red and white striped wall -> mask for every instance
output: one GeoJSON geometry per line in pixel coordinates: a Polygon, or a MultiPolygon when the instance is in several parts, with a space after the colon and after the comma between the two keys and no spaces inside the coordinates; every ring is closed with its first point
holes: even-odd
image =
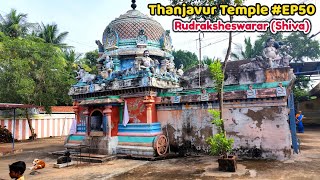
{"type": "MultiPolygon", "coordinates": [[[[43,138],[53,136],[64,136],[68,135],[74,118],[74,114],[69,114],[65,115],[60,115],[44,116],[40,118],[32,118],[32,126],[35,130],[36,135],[37,133],[37,138],[43,138]]],[[[22,118],[20,119],[16,119],[15,122],[15,139],[21,140],[28,139],[31,134],[28,123],[26,118],[22,118]]],[[[7,129],[11,132],[13,132],[14,123],[13,122],[13,118],[9,118],[11,119],[0,119],[0,125],[2,126],[6,126],[7,129]]]]}

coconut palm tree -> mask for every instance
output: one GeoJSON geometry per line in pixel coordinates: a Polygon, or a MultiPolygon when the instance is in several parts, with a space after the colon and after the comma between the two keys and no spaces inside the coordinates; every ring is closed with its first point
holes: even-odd
{"type": "Polygon", "coordinates": [[[15,38],[27,35],[27,34],[29,30],[32,26],[32,24],[27,22],[27,14],[17,13],[18,12],[14,9],[10,9],[12,10],[7,14],[4,16],[3,17],[0,13],[0,31],[1,31],[8,36],[15,38]]]}
{"type": "Polygon", "coordinates": [[[45,40],[46,43],[51,43],[59,46],[60,47],[66,47],[68,46],[64,43],[62,43],[65,38],[67,37],[68,33],[69,32],[65,32],[59,33],[59,32],[57,24],[53,23],[54,24],[46,24],[46,25],[42,23],[40,27],[39,27],[40,29],[37,36],[45,40]]]}
{"type": "MultiPolygon", "coordinates": [[[[233,52],[231,53],[231,57],[236,60],[242,60],[252,58],[254,57],[254,52],[255,54],[252,43],[251,42],[251,38],[249,37],[250,38],[245,38],[244,42],[245,46],[244,51],[241,45],[240,48],[238,51],[239,52],[233,52]]],[[[239,46],[238,44],[237,46],[239,46]]]]}

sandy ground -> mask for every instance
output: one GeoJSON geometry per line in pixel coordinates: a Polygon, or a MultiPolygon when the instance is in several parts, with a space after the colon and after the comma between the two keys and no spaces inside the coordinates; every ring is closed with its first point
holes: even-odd
{"type": "MultiPolygon", "coordinates": [[[[217,171],[217,163],[215,158],[210,156],[198,156],[152,161],[124,159],[118,159],[100,164],[87,164],[74,166],[61,169],[52,168],[57,158],[47,153],[50,152],[63,149],[63,143],[64,139],[59,138],[43,139],[32,142],[17,143],[16,148],[24,151],[14,155],[0,157],[0,179],[10,179],[8,175],[8,164],[20,160],[26,161],[28,168],[31,164],[34,158],[44,159],[47,164],[46,168],[39,170],[40,174],[34,175],[29,175],[30,171],[26,170],[25,175],[26,179],[44,179],[48,180],[53,179],[122,179],[213,179],[320,179],[320,127],[316,128],[308,128],[304,134],[298,134],[301,141],[301,154],[295,155],[289,160],[283,162],[262,160],[242,160],[238,161],[238,168],[237,173],[226,173],[217,171]]],[[[0,150],[11,148],[11,144],[0,144],[0,150]]]]}

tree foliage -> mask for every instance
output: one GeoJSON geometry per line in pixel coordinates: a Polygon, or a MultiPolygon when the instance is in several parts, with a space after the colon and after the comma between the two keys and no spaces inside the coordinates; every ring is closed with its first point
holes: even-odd
{"type": "MultiPolygon", "coordinates": [[[[227,138],[226,133],[224,127],[224,123],[221,115],[221,111],[213,110],[209,110],[209,112],[212,116],[213,118],[212,123],[217,127],[218,131],[218,133],[214,135],[209,137],[206,141],[210,146],[210,154],[215,155],[222,155],[227,158],[227,154],[231,152],[234,141],[232,138],[227,138]]],[[[213,79],[214,81],[215,88],[219,94],[222,93],[223,88],[224,74],[222,70],[222,65],[220,61],[221,60],[214,60],[209,66],[210,71],[213,79]]]]}
{"type": "Polygon", "coordinates": [[[216,59],[218,60],[214,60],[214,62],[209,65],[210,72],[215,83],[214,85],[215,89],[219,92],[217,93],[221,92],[224,78],[224,73],[222,71],[222,65],[220,61],[220,60],[216,59]]]}
{"type": "Polygon", "coordinates": [[[13,38],[17,38],[18,37],[27,35],[28,32],[32,25],[32,24],[27,22],[27,14],[19,13],[14,9],[12,9],[9,13],[4,16],[3,17],[0,13],[0,31],[4,33],[6,35],[13,38]]]}
{"type": "Polygon", "coordinates": [[[220,118],[220,111],[214,110],[209,110],[209,112],[212,116],[213,118],[212,123],[213,125],[214,123],[218,130],[218,133],[214,135],[209,137],[206,141],[210,146],[210,154],[213,155],[221,155],[225,157],[232,151],[232,146],[234,142],[235,141],[231,138],[227,138],[225,132],[224,134],[223,125],[223,119],[220,118]]]}
{"type": "Polygon", "coordinates": [[[283,33],[272,34],[271,32],[267,32],[258,36],[258,38],[252,46],[250,36],[249,38],[245,38],[244,43],[245,51],[235,52],[232,53],[233,58],[239,60],[250,58],[261,55],[265,45],[266,40],[270,37],[273,37],[277,41],[281,42],[286,45],[290,46],[290,54],[293,58],[292,62],[304,62],[307,60],[317,60],[320,56],[320,46],[319,41],[311,39],[303,33],[297,32],[290,33],[288,36],[284,36],[283,33]]]}
{"type": "Polygon", "coordinates": [[[309,39],[308,35],[304,34],[305,33],[294,32],[285,38],[285,42],[289,44],[291,46],[291,50],[290,54],[293,58],[293,61],[296,62],[303,62],[307,60],[317,60],[320,56],[320,46],[319,41],[311,39],[309,39]]]}
{"type": "Polygon", "coordinates": [[[2,83],[0,85],[0,102],[24,103],[45,106],[46,110],[50,112],[49,106],[60,104],[71,104],[71,99],[67,94],[69,87],[75,82],[70,77],[68,72],[66,70],[67,63],[60,48],[44,42],[38,38],[28,37],[21,39],[15,38],[13,39],[4,35],[4,34],[0,32],[0,80],[2,83]]]}
{"type": "Polygon", "coordinates": [[[177,67],[179,67],[182,63],[185,69],[189,69],[194,66],[197,65],[198,65],[198,58],[196,54],[189,51],[179,50],[177,51],[173,51],[172,54],[174,57],[174,62],[176,66],[177,67]]]}
{"type": "Polygon", "coordinates": [[[83,58],[79,58],[76,62],[80,65],[87,71],[94,74],[98,73],[97,67],[96,66],[98,55],[98,50],[93,50],[95,51],[90,51],[86,53],[85,54],[83,58]]]}
{"type": "Polygon", "coordinates": [[[46,43],[50,43],[56,45],[57,45],[60,47],[64,47],[68,46],[64,43],[63,42],[66,37],[67,37],[68,33],[69,32],[65,32],[59,33],[59,32],[57,24],[53,23],[54,24],[46,24],[46,25],[42,23],[40,27],[39,31],[37,34],[37,36],[45,40],[46,43]]]}
{"type": "Polygon", "coordinates": [[[244,51],[242,46],[240,46],[240,48],[239,52],[233,52],[231,53],[231,57],[236,60],[240,60],[252,58],[254,57],[254,52],[253,45],[251,41],[251,40],[250,36],[249,38],[245,38],[244,43],[244,51]]]}
{"type": "MultiPolygon", "coordinates": [[[[50,106],[57,105],[70,105],[72,101],[70,96],[68,96],[68,91],[71,85],[75,83],[75,75],[74,71],[79,63],[80,56],[73,50],[64,48],[69,46],[62,41],[66,38],[68,32],[59,33],[58,26],[56,23],[38,26],[35,26],[36,23],[29,23],[27,20],[27,14],[19,13],[13,9],[6,15],[0,17],[0,102],[13,103],[23,103],[44,106],[47,112],[50,112],[50,106]]],[[[88,55],[92,53],[89,52],[86,58],[91,59],[93,56],[88,55]]]]}

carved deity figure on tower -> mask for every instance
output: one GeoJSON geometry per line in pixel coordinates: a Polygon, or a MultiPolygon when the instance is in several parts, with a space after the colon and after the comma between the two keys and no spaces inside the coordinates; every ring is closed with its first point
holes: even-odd
{"type": "Polygon", "coordinates": [[[183,70],[183,64],[180,64],[180,66],[178,70],[177,69],[177,74],[179,77],[183,76],[184,71],[183,70]]]}
{"type": "Polygon", "coordinates": [[[279,66],[280,64],[281,59],[282,59],[276,47],[275,46],[275,39],[271,37],[267,39],[265,47],[263,50],[262,55],[266,60],[268,60],[269,65],[271,68],[275,68],[279,66]]]}
{"type": "Polygon", "coordinates": [[[154,62],[149,56],[149,51],[147,50],[145,50],[143,54],[143,57],[140,59],[142,60],[140,66],[140,68],[145,69],[149,69],[154,62]]]}
{"type": "Polygon", "coordinates": [[[77,76],[76,78],[79,82],[84,76],[86,71],[79,65],[78,66],[77,76]]]}
{"type": "Polygon", "coordinates": [[[104,79],[111,77],[111,73],[112,75],[114,65],[111,57],[107,56],[105,58],[103,70],[101,74],[104,79]]]}
{"type": "Polygon", "coordinates": [[[79,65],[78,66],[77,76],[76,78],[78,81],[78,83],[91,83],[95,80],[96,76],[96,75],[88,73],[86,70],[79,65]]]}

